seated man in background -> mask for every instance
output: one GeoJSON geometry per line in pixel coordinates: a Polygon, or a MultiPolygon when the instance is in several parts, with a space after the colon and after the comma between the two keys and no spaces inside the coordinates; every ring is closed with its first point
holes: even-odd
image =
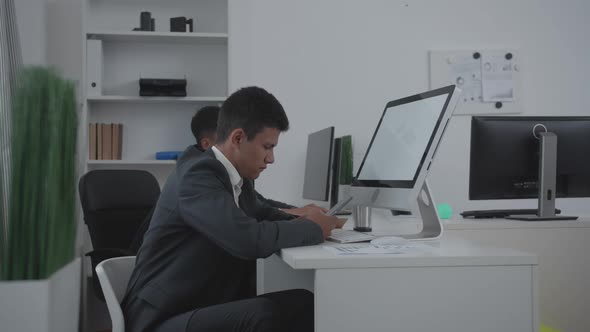
{"type": "MultiPolygon", "coordinates": [[[[216,129],[220,107],[216,106],[205,106],[196,112],[191,121],[191,130],[197,143],[196,145],[197,149],[204,152],[213,146],[217,138],[216,129]]],[[[262,204],[269,207],[279,209],[287,213],[298,216],[302,216],[316,210],[326,213],[327,209],[318,206],[314,204],[309,204],[301,208],[296,207],[282,202],[266,198],[256,191],[256,195],[262,204]]]]}
{"type": "Polygon", "coordinates": [[[283,108],[275,97],[261,88],[251,87],[238,90],[224,102],[219,115],[216,144],[204,153],[191,144],[180,157],[174,170],[168,178],[159,199],[152,219],[136,259],[136,264],[121,305],[125,318],[125,331],[314,331],[314,305],[313,294],[305,290],[292,290],[252,296],[250,280],[256,259],[267,257],[284,248],[319,244],[337,227],[342,227],[342,220],[315,210],[298,218],[275,209],[264,209],[256,198],[252,183],[268,165],[274,163],[274,150],[280,134],[288,129],[289,123],[283,108]]]}

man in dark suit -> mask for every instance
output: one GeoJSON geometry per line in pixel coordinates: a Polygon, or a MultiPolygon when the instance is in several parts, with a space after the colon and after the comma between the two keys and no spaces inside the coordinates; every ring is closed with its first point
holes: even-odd
{"type": "Polygon", "coordinates": [[[289,128],[288,120],[282,107],[276,98],[261,88],[251,87],[240,89],[224,102],[219,116],[216,145],[205,153],[192,146],[188,147],[178,161],[175,169],[169,177],[163,189],[148,230],[137,256],[136,265],[121,305],[125,316],[126,331],[313,331],[313,295],[306,290],[292,290],[253,296],[250,282],[255,259],[266,257],[284,248],[321,243],[340,222],[336,217],[328,216],[319,211],[294,219],[292,215],[260,205],[251,183],[266,167],[274,162],[274,149],[278,142],[279,134],[289,128]]]}
{"type": "MultiPolygon", "coordinates": [[[[221,107],[215,106],[205,106],[198,110],[192,118],[191,121],[191,130],[195,139],[197,148],[202,151],[206,151],[213,146],[216,140],[217,136],[216,132],[218,115],[221,107]]],[[[268,206],[268,207],[280,209],[284,212],[298,216],[303,216],[308,214],[315,210],[318,210],[326,213],[327,209],[318,206],[314,204],[309,204],[300,208],[286,203],[266,198],[257,191],[256,190],[256,195],[261,204],[268,206]]]]}

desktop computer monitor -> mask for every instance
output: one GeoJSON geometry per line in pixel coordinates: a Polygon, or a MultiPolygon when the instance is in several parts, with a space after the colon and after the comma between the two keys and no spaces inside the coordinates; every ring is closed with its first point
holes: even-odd
{"type": "Polygon", "coordinates": [[[329,127],[310,134],[309,133],[308,139],[303,190],[303,198],[313,200],[324,201],[328,201],[330,189],[330,178],[332,163],[332,159],[334,140],[334,127],[329,127]]]}
{"type": "Polygon", "coordinates": [[[352,185],[351,192],[353,199],[352,204],[405,211],[412,211],[416,204],[417,198],[425,183],[425,179],[438,146],[456,105],[461,90],[452,85],[388,102],[383,112],[352,185]]]}
{"type": "Polygon", "coordinates": [[[555,190],[555,197],[590,197],[590,126],[590,117],[541,117],[480,116],[472,118],[471,127],[470,169],[469,180],[469,200],[538,198],[539,178],[539,160],[540,152],[538,135],[541,130],[553,133],[557,136],[557,152],[555,190]]]}

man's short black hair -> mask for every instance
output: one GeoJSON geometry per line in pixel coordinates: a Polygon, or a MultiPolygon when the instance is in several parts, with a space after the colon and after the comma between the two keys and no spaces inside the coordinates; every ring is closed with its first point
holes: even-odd
{"type": "Polygon", "coordinates": [[[206,137],[212,137],[216,131],[220,107],[216,106],[205,106],[198,110],[193,117],[191,121],[191,129],[196,141],[199,147],[200,140],[206,137]]]}
{"type": "Polygon", "coordinates": [[[225,142],[234,129],[243,128],[248,140],[251,140],[265,128],[272,128],[277,129],[282,132],[287,131],[289,127],[289,121],[281,104],[274,96],[265,90],[259,87],[245,87],[235,92],[225,100],[221,108],[218,119],[217,134],[217,142],[225,142]]]}

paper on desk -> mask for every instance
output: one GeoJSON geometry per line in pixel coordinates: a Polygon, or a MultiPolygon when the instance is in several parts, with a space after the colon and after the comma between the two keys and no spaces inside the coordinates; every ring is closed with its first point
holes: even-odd
{"type": "Polygon", "coordinates": [[[364,243],[365,244],[344,244],[333,246],[324,246],[325,249],[337,255],[360,255],[383,254],[397,254],[420,253],[429,252],[434,248],[421,243],[413,243],[390,245],[382,245],[378,246],[364,243]]]}

